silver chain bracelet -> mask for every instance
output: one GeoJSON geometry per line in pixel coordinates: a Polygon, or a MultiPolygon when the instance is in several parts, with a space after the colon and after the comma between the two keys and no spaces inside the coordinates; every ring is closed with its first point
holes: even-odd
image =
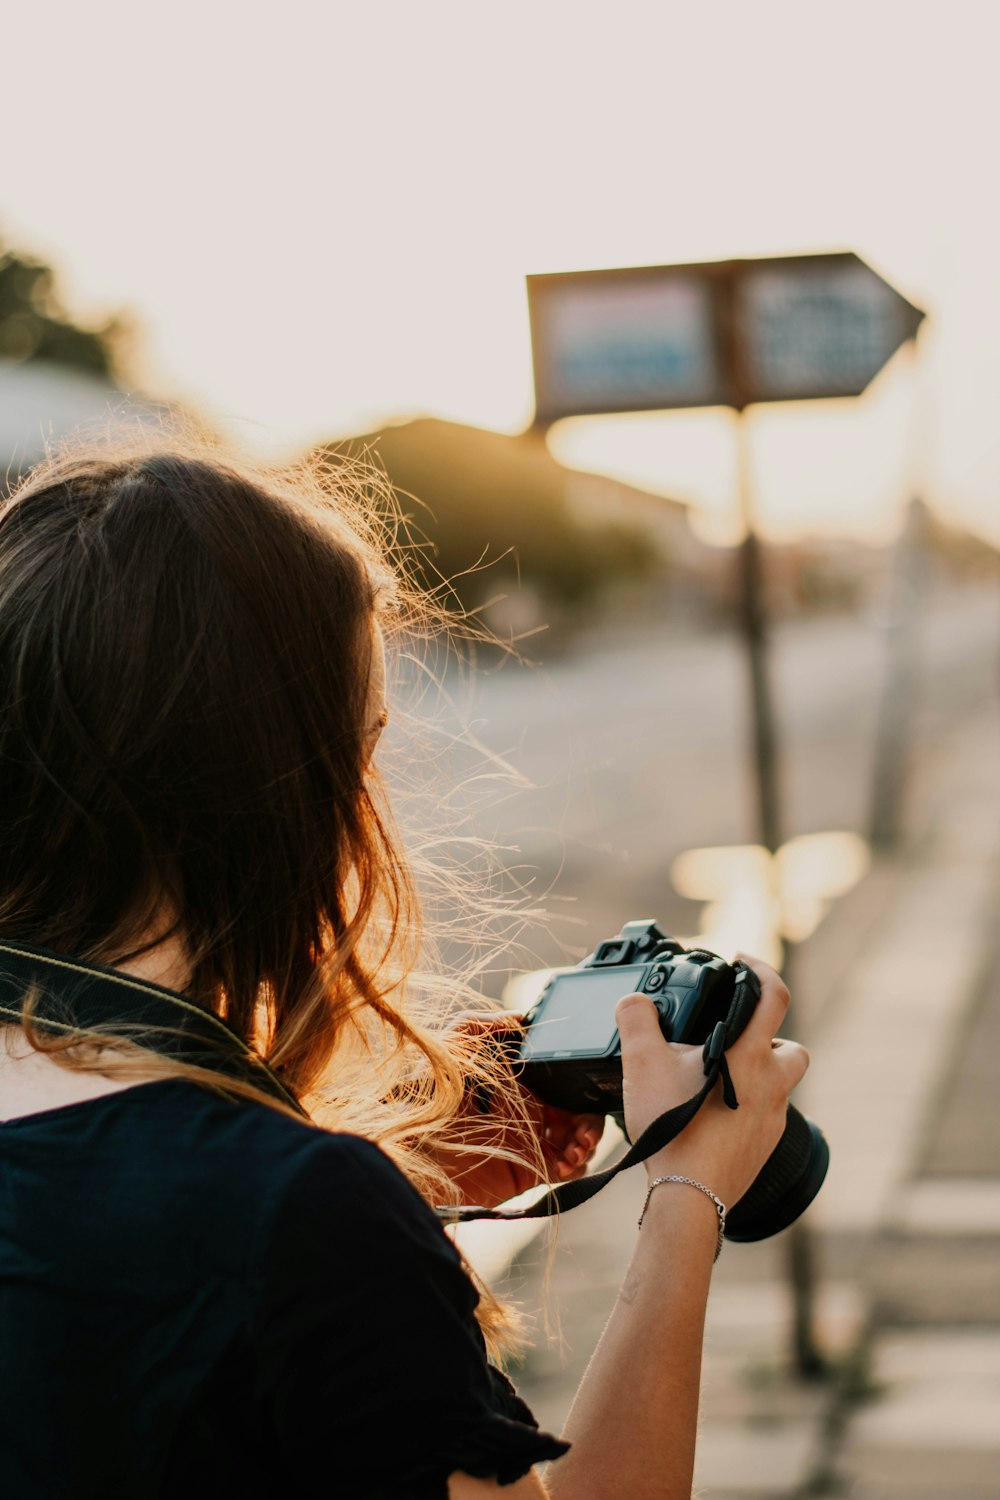
{"type": "Polygon", "coordinates": [[[715,1193],[703,1183],[682,1175],[668,1175],[654,1178],[650,1181],[644,1204],[638,1222],[640,1229],[644,1219],[653,1190],[662,1183],[681,1183],[689,1185],[699,1190],[713,1202],[718,1216],[718,1238],[713,1263],[718,1260],[723,1244],[726,1220],[726,1207],[715,1193]]]}

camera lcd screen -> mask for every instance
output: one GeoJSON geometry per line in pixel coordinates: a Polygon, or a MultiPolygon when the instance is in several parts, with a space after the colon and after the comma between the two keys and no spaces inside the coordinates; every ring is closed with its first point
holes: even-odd
{"type": "Polygon", "coordinates": [[[647,968],[646,964],[580,971],[556,977],[549,992],[540,1003],[521,1048],[520,1057],[524,1062],[552,1057],[601,1056],[607,1053],[616,1034],[615,1007],[619,999],[635,990],[647,968]]]}

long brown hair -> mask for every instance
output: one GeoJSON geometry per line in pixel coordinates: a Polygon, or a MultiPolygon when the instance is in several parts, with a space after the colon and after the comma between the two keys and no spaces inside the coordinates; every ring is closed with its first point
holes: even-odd
{"type": "MultiPolygon", "coordinates": [[[[433,602],[412,587],[391,548],[395,525],[391,492],[370,465],[268,472],[174,434],[168,441],[67,446],[33,469],[0,509],[0,935],[110,965],[136,957],[138,934],[181,935],[191,966],[187,992],[255,1047],[321,1123],[379,1139],[432,1202],[454,1201],[455,1191],[431,1146],[461,1154],[485,1143],[486,1122],[470,1123],[463,1106],[470,1079],[488,1080],[510,1116],[524,1112],[500,1048],[485,1052],[466,1034],[446,1030],[448,981],[422,988],[413,977],[426,958],[414,881],[375,769],[366,764],[366,711],[374,629],[411,635],[435,623],[433,602]]],[[[31,1025],[30,1007],[24,1018],[29,1040],[70,1067],[148,1076],[151,1060],[117,1038],[56,1040],[31,1025]]],[[[232,1093],[231,1081],[157,1057],[154,1072],[180,1072],[232,1093]]],[[[501,1327],[500,1306],[487,1295],[480,1315],[487,1332],[501,1327]]],[[[468,1001],[456,980],[451,999],[468,1001]]]]}

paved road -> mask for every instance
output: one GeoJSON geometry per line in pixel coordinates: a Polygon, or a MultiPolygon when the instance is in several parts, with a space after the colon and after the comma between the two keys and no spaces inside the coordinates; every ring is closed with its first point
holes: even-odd
{"type": "MultiPolygon", "coordinates": [[[[477,829],[520,851],[505,858],[536,872],[533,891],[554,890],[555,927],[529,929],[526,949],[540,963],[573,962],[622,918],[654,913],[678,931],[694,931],[700,910],[671,891],[667,873],[674,855],[691,846],[749,842],[754,825],[754,791],[747,758],[749,703],[742,647],[734,634],[721,632],[684,638],[585,639],[574,655],[544,668],[522,669],[510,664],[469,684],[448,678],[455,709],[436,709],[444,724],[468,720],[484,745],[511,762],[528,787],[481,780],[467,789],[477,829]]],[[[877,718],[885,683],[885,633],[870,616],[846,615],[783,623],[774,632],[774,692],[782,738],[785,835],[832,829],[865,832],[868,827],[877,718]]],[[[929,756],[951,724],[995,694],[1000,674],[1000,599],[995,588],[980,586],[962,593],[947,590],[925,600],[918,630],[919,685],[914,711],[915,754],[929,756]]],[[[452,754],[457,772],[473,775],[477,758],[459,746],[452,754]]],[[[486,982],[498,991],[500,976],[486,982]]]]}

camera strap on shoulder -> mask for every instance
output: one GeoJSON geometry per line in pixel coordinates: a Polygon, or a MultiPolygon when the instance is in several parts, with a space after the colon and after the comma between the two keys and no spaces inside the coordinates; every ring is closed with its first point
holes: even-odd
{"type": "Polygon", "coordinates": [[[64,1036],[94,1034],[142,1046],[185,1063],[248,1082],[308,1118],[297,1099],[270,1067],[226,1022],[189,997],[149,981],[134,978],[106,966],[3,938],[0,942],[0,1021],[21,1024],[25,1017],[25,998],[30,996],[30,1023],[41,1031],[64,1036]]]}
{"type": "Polygon", "coordinates": [[[703,1055],[705,1082],[699,1092],[683,1103],[657,1117],[614,1165],[590,1176],[554,1186],[526,1208],[515,1210],[468,1205],[455,1207],[440,1206],[435,1210],[443,1222],[454,1224],[483,1220],[514,1221],[544,1218],[566,1211],[592,1198],[620,1173],[642,1162],[675,1139],[690,1122],[721,1080],[724,1103],[733,1111],[739,1107],[726,1056],[730,1025],[744,1008],[748,992],[755,1000],[759,995],[759,982],[755,973],[745,964],[737,963],[733,998],[727,1018],[717,1024],[704,1044],[703,1055]]]}

